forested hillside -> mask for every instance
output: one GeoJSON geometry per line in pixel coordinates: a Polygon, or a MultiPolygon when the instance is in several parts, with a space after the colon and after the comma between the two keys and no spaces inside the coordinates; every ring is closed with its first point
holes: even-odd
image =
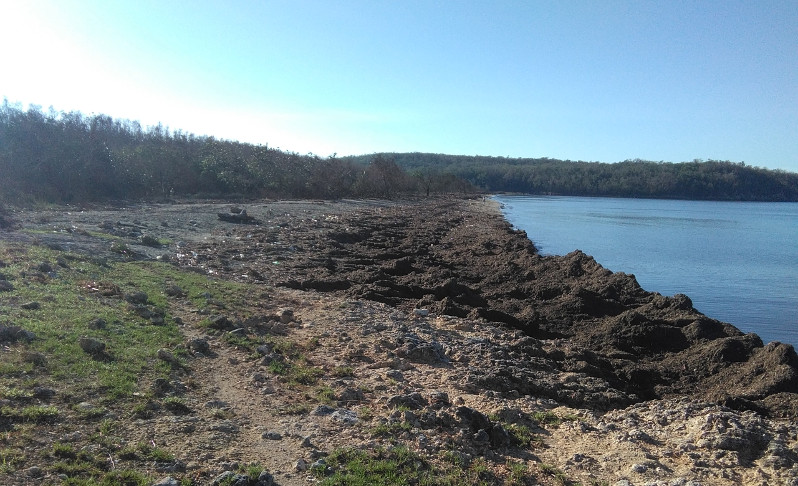
{"type": "MultiPolygon", "coordinates": [[[[777,170],[769,170],[726,161],[696,161],[681,163],[668,163],[633,160],[616,163],[578,162],[544,158],[512,158],[477,156],[460,156],[420,153],[385,153],[381,156],[394,160],[403,169],[418,173],[449,173],[465,179],[485,191],[588,196],[760,201],[798,201],[798,174],[777,170]]],[[[345,158],[354,162],[366,160],[362,157],[345,158]]]]}
{"type": "Polygon", "coordinates": [[[0,108],[0,199],[22,202],[40,201],[62,203],[88,201],[135,199],[165,199],[173,197],[276,197],[289,198],[394,197],[400,194],[467,191],[472,188],[449,173],[434,177],[415,177],[403,171],[389,158],[374,155],[355,161],[286,152],[265,146],[198,136],[157,126],[144,129],[138,122],[114,119],[105,115],[86,116],[78,112],[43,111],[36,106],[26,110],[5,100],[0,108]]]}
{"type": "Polygon", "coordinates": [[[172,131],[160,125],[144,128],[137,122],[114,119],[105,115],[84,115],[79,112],[42,111],[39,107],[24,109],[5,100],[0,108],[0,200],[23,202],[39,201],[61,203],[88,201],[189,197],[310,198],[372,197],[391,198],[400,195],[483,191],[567,195],[762,201],[798,201],[798,174],[764,169],[726,161],[696,161],[684,163],[660,163],[637,160],[611,164],[565,161],[546,158],[535,159],[412,153],[387,153],[346,157],[302,155],[268,147],[172,131]]]}

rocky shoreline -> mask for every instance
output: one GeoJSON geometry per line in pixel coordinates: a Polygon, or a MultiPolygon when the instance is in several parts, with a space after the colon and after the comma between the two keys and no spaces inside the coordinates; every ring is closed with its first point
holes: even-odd
{"type": "Polygon", "coordinates": [[[75,252],[105,253],[107,258],[158,259],[206,276],[272,289],[271,298],[292,308],[283,333],[319,344],[306,358],[326,370],[347,368],[347,376],[323,378],[335,395],[335,406],[311,406],[302,414],[286,416],[262,409],[278,410],[303,399],[268,375],[270,350],[257,359],[224,344],[224,333],[255,335],[268,332],[250,309],[225,309],[226,325],[206,336],[191,324],[207,318],[186,307],[181,317],[187,339],[203,339],[219,360],[196,353],[191,365],[196,376],[217,376],[194,400],[220,401],[236,413],[226,428],[207,423],[207,438],[195,422],[182,436],[171,416],[135,423],[131,433],[152,436],[173,435],[186,455],[184,470],[206,470],[208,485],[235,461],[272,459],[268,465],[278,484],[307,484],[324,478],[307,476],[299,458],[308,466],[344,444],[366,449],[401,444],[432,460],[454,452],[464,465],[483,457],[493,466],[487,484],[511,484],[507,470],[513,460],[526,466],[533,484],[798,484],[798,358],[792,346],[762,340],[695,311],[687,295],[668,297],[643,290],[631,275],[610,272],[581,251],[562,256],[540,256],[526,234],[515,230],[504,220],[495,202],[478,199],[443,198],[417,201],[261,202],[246,205],[246,214],[259,223],[245,225],[217,219],[230,205],[208,203],[14,215],[21,229],[3,233],[3,239],[14,244],[38,243],[75,252]],[[109,254],[107,241],[97,241],[92,231],[113,232],[128,241],[127,254],[109,254]],[[536,444],[520,444],[517,430],[533,430],[538,438],[536,444]],[[171,240],[168,246],[142,245],[144,236],[171,240]],[[393,431],[388,437],[366,432],[375,424],[393,431]],[[219,442],[216,452],[203,452],[198,443],[219,442]]]}

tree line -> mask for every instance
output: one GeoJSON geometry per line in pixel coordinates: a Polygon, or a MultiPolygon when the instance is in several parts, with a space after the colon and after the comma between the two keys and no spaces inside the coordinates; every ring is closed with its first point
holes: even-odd
{"type": "Polygon", "coordinates": [[[333,156],[323,158],[312,154],[302,155],[269,147],[170,130],[160,124],[145,128],[135,121],[114,119],[103,114],[87,116],[79,112],[58,112],[51,108],[47,112],[34,105],[25,109],[4,99],[0,111],[0,198],[8,201],[69,203],[74,202],[139,199],[154,200],[182,197],[306,198],[334,199],[348,197],[370,197],[391,198],[403,195],[472,191],[471,185],[451,174],[431,175],[404,171],[389,157],[375,155],[361,161],[347,160],[333,156]]]}
{"type": "Polygon", "coordinates": [[[475,191],[590,196],[767,201],[798,201],[798,174],[747,166],[743,163],[710,160],[675,163],[629,160],[613,164],[540,158],[515,158],[417,153],[385,153],[347,157],[302,155],[269,147],[170,130],[161,125],[144,128],[137,122],[75,112],[44,111],[35,105],[25,109],[4,99],[0,109],[0,198],[8,201],[69,203],[87,201],[144,199],[155,200],[181,197],[266,198],[319,198],[368,197],[391,198],[408,194],[463,193],[475,191]]]}
{"type": "MultiPolygon", "coordinates": [[[[412,172],[430,171],[448,173],[465,179],[483,191],[582,196],[653,198],[709,200],[780,201],[798,201],[798,174],[779,170],[771,170],[728,161],[700,160],[678,163],[646,161],[638,159],[614,163],[585,162],[544,158],[514,158],[479,156],[462,156],[422,153],[386,153],[381,155],[393,159],[400,167],[412,172]]],[[[362,157],[350,157],[351,161],[363,161],[362,157]]]]}

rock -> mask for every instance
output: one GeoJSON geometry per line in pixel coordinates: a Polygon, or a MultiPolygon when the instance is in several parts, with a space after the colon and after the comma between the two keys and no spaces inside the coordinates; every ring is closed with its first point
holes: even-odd
{"type": "Polygon", "coordinates": [[[510,446],[510,436],[506,429],[499,424],[495,424],[490,430],[489,434],[492,447],[497,448],[502,448],[510,446]]]}
{"type": "Polygon", "coordinates": [[[157,396],[163,396],[173,391],[175,389],[172,385],[167,379],[163,378],[156,378],[153,383],[151,388],[154,395],[157,396]]]}
{"type": "Polygon", "coordinates": [[[401,382],[402,381],[404,381],[404,377],[401,371],[397,370],[390,370],[386,372],[386,377],[393,380],[401,382]]]}
{"type": "Polygon", "coordinates": [[[397,350],[397,354],[405,358],[409,361],[417,363],[432,364],[437,364],[447,361],[442,345],[437,342],[424,342],[414,337],[410,337],[403,347],[397,350]]]}
{"type": "Polygon", "coordinates": [[[180,363],[178,359],[168,350],[164,348],[158,349],[156,354],[158,358],[164,361],[173,365],[179,365],[180,363]]]}
{"type": "Polygon", "coordinates": [[[342,423],[346,425],[353,425],[358,423],[358,418],[357,413],[351,410],[341,409],[337,410],[331,414],[331,418],[336,421],[342,423]]]}
{"type": "Polygon", "coordinates": [[[215,431],[221,432],[227,434],[238,434],[240,428],[234,421],[224,420],[210,426],[209,429],[215,431]]]}
{"type": "Polygon", "coordinates": [[[53,271],[52,265],[48,262],[41,262],[34,268],[40,272],[45,273],[49,273],[53,271]]]}
{"type": "Polygon", "coordinates": [[[26,330],[19,326],[13,325],[0,325],[0,343],[5,342],[15,342],[21,340],[29,342],[34,340],[36,337],[34,333],[26,330]]]}
{"type": "Polygon", "coordinates": [[[4,292],[12,291],[14,290],[14,286],[9,281],[5,280],[0,280],[0,291],[6,291],[4,292]]]}
{"type": "Polygon", "coordinates": [[[43,476],[44,472],[40,467],[36,466],[32,466],[25,470],[25,474],[29,477],[34,478],[39,478],[43,476]]]}
{"type": "Polygon", "coordinates": [[[34,302],[29,302],[21,305],[20,307],[23,309],[28,310],[36,310],[40,309],[41,306],[39,302],[32,301],[34,302]]]}
{"type": "Polygon", "coordinates": [[[232,321],[227,317],[223,315],[219,315],[213,316],[208,320],[208,327],[218,330],[223,330],[227,331],[235,329],[236,327],[232,321]]]}
{"type": "Polygon", "coordinates": [[[180,482],[176,479],[170,476],[168,476],[157,480],[154,484],[153,482],[152,486],[180,486],[180,482]]]}
{"type": "Polygon", "coordinates": [[[194,352],[208,355],[210,351],[210,346],[207,340],[202,338],[195,338],[190,340],[187,344],[188,349],[194,352]]]}
{"type": "Polygon", "coordinates": [[[427,400],[418,392],[414,392],[406,395],[397,395],[390,397],[387,404],[389,407],[396,408],[400,406],[404,406],[410,409],[417,410],[421,409],[428,404],[427,400]]]}
{"type": "Polygon", "coordinates": [[[42,400],[48,400],[55,396],[56,391],[51,388],[39,386],[35,386],[33,390],[33,397],[42,400]]]}
{"type": "Polygon", "coordinates": [[[263,356],[271,354],[273,351],[273,347],[271,344],[265,343],[267,344],[262,344],[257,347],[256,350],[257,353],[263,356]]]}
{"type": "Polygon", "coordinates": [[[446,392],[438,391],[434,391],[429,394],[429,399],[430,407],[438,409],[446,407],[450,405],[449,397],[446,392]]]}
{"type": "Polygon", "coordinates": [[[269,472],[264,470],[259,475],[255,486],[277,486],[275,482],[274,476],[269,472]]]}
{"type": "Polygon", "coordinates": [[[341,391],[338,397],[338,401],[344,404],[355,403],[363,401],[365,397],[362,391],[356,388],[348,387],[341,391]]]}
{"type": "Polygon", "coordinates": [[[159,248],[162,246],[158,239],[149,235],[142,235],[139,240],[140,244],[146,246],[155,248],[159,248]]]}
{"type": "Polygon", "coordinates": [[[319,459],[317,460],[311,464],[310,469],[315,473],[326,473],[327,469],[327,464],[325,460],[323,459],[319,459]]]}
{"type": "Polygon", "coordinates": [[[222,484],[231,485],[234,477],[237,476],[233,472],[228,470],[222,473],[215,478],[214,479],[211,484],[213,486],[218,486],[222,484]]]}
{"type": "Polygon", "coordinates": [[[418,308],[413,310],[414,315],[420,317],[426,317],[430,314],[428,309],[418,309],[418,308]]]}
{"type": "Polygon", "coordinates": [[[304,437],[303,438],[300,443],[300,446],[306,448],[313,448],[314,446],[312,442],[312,436],[309,435],[304,437]]]}
{"type": "Polygon", "coordinates": [[[455,413],[460,418],[462,425],[474,430],[487,429],[491,429],[491,422],[484,414],[474,409],[465,406],[461,406],[456,409],[455,413]]]}
{"type": "Polygon", "coordinates": [[[100,355],[104,353],[106,347],[105,343],[90,337],[81,337],[78,342],[79,345],[83,351],[91,355],[100,355]]]}
{"type": "Polygon", "coordinates": [[[302,457],[295,462],[293,467],[295,471],[299,472],[303,472],[307,470],[308,468],[308,463],[302,457]]]}
{"type": "Polygon", "coordinates": [[[89,322],[88,327],[93,330],[98,330],[105,329],[107,326],[107,321],[101,318],[96,318],[89,322]]]}
{"type": "Polygon", "coordinates": [[[148,295],[143,292],[134,292],[123,295],[123,299],[132,304],[146,304],[148,301],[148,295]]]}
{"type": "Polygon", "coordinates": [[[171,284],[166,286],[164,291],[167,296],[174,297],[184,297],[188,294],[180,287],[173,284],[171,284]]]}
{"type": "Polygon", "coordinates": [[[279,314],[279,319],[281,323],[286,324],[290,323],[294,321],[294,313],[292,309],[283,309],[279,314]]]}
{"type": "Polygon", "coordinates": [[[491,439],[490,440],[490,435],[483,429],[479,429],[472,437],[473,441],[479,443],[489,443],[491,439]]]}
{"type": "Polygon", "coordinates": [[[226,402],[219,400],[212,400],[205,403],[205,408],[214,409],[228,409],[230,408],[230,404],[226,402]]]}
{"type": "Polygon", "coordinates": [[[242,328],[237,328],[228,332],[228,334],[234,337],[239,338],[245,338],[247,337],[247,333],[246,329],[242,328]]]}
{"type": "Polygon", "coordinates": [[[262,438],[268,440],[281,440],[283,435],[277,432],[269,431],[271,432],[265,432],[262,434],[262,438]]]}
{"type": "Polygon", "coordinates": [[[311,413],[312,415],[319,416],[325,416],[330,415],[336,411],[334,408],[324,404],[317,406],[311,413]]]}

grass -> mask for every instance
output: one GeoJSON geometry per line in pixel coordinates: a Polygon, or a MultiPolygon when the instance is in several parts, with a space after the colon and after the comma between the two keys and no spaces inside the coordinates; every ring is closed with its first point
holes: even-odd
{"type": "Polygon", "coordinates": [[[371,429],[371,435],[377,437],[386,437],[391,438],[395,437],[403,432],[410,431],[414,428],[410,423],[405,421],[403,422],[390,422],[378,425],[371,429]]]}
{"type": "Polygon", "coordinates": [[[531,484],[531,477],[523,463],[515,462],[497,466],[480,457],[470,460],[465,460],[463,455],[450,451],[442,453],[437,461],[425,458],[404,446],[364,450],[353,448],[344,448],[333,450],[327,458],[327,467],[310,471],[322,486],[345,485],[351,486],[368,485],[388,486],[412,484],[422,486],[445,486],[474,485],[485,486],[493,484],[522,485],[531,484]],[[502,481],[496,474],[496,470],[506,469],[507,473],[502,481]]]}
{"type": "Polygon", "coordinates": [[[564,422],[577,420],[578,417],[570,414],[560,415],[550,411],[539,411],[531,414],[531,419],[538,423],[541,426],[549,425],[558,426],[564,422]]]}
{"type": "MultiPolygon", "coordinates": [[[[0,411],[0,473],[15,473],[33,465],[41,466],[45,475],[62,476],[61,485],[148,485],[155,479],[148,474],[153,462],[167,462],[175,459],[171,451],[147,443],[123,447],[119,420],[106,417],[144,419],[165,413],[191,413],[184,398],[167,396],[159,400],[153,399],[150,385],[158,378],[173,381],[176,375],[187,373],[186,367],[174,368],[157,357],[157,349],[167,348],[179,356],[184,337],[172,314],[175,298],[167,296],[165,290],[170,285],[178,285],[187,295],[180,300],[201,309],[210,305],[245,308],[246,300],[252,297],[251,286],[215,280],[159,262],[105,262],[93,257],[63,252],[39,246],[20,246],[0,241],[0,258],[5,264],[1,272],[15,284],[12,291],[0,293],[0,323],[17,325],[36,336],[30,341],[5,342],[0,367],[0,398],[4,401],[0,411]],[[125,293],[142,292],[147,294],[146,310],[163,317],[163,325],[155,325],[122,298],[125,293]],[[61,429],[77,426],[95,428],[93,433],[86,434],[74,442],[48,442],[63,434],[53,432],[55,423],[61,429]],[[88,337],[105,343],[105,354],[88,355],[79,345],[80,337],[88,337]],[[53,270],[45,274],[34,270],[42,262],[48,262],[53,270]],[[33,444],[45,452],[40,458],[27,454],[33,444]],[[52,389],[54,399],[40,398],[40,389],[52,389]],[[39,309],[22,309],[20,303],[39,302],[39,309]],[[89,326],[98,318],[106,322],[105,327],[89,326]],[[85,401],[87,406],[74,406],[85,401]]],[[[321,373],[302,363],[294,372],[296,381],[313,382],[321,373]]],[[[283,342],[280,348],[293,354],[296,346],[283,342]]]]}

